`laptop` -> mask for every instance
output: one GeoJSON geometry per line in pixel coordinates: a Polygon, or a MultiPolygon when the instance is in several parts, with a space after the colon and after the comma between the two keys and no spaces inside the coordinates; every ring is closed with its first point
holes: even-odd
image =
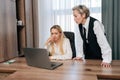
{"type": "Polygon", "coordinates": [[[53,70],[53,69],[57,68],[57,67],[62,65],[64,63],[58,62],[51,62],[49,58],[49,51],[48,53],[47,49],[41,48],[23,48],[23,50],[27,64],[30,66],[41,68],[53,70]]]}

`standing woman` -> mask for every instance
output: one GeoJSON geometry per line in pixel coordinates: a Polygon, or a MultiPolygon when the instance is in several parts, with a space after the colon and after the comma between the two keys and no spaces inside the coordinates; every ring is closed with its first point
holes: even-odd
{"type": "Polygon", "coordinates": [[[109,67],[112,65],[110,64],[112,60],[112,52],[110,47],[107,41],[106,37],[104,33],[104,27],[102,23],[96,19],[90,16],[90,13],[88,8],[84,5],[80,5],[76,6],[72,9],[73,11],[74,19],[77,24],[78,24],[77,31],[78,29],[77,33],[74,33],[78,35],[79,33],[79,36],[76,36],[78,39],[76,43],[79,47],[75,46],[77,47],[77,57],[73,58],[76,60],[83,60],[84,58],[87,59],[101,59],[102,61],[101,66],[105,67],[109,67]]]}
{"type": "Polygon", "coordinates": [[[68,59],[72,59],[72,51],[69,39],[65,37],[65,36],[60,26],[59,25],[55,25],[51,27],[50,30],[51,35],[46,42],[45,47],[46,45],[46,47],[50,53],[50,59],[58,59],[63,60],[68,59]]]}

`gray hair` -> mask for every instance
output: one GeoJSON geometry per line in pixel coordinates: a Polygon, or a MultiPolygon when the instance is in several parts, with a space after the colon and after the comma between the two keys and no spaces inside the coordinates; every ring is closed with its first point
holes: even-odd
{"type": "Polygon", "coordinates": [[[72,8],[73,11],[76,10],[81,14],[84,14],[85,12],[86,17],[85,18],[89,17],[90,16],[90,12],[88,8],[84,5],[78,5],[72,8]]]}

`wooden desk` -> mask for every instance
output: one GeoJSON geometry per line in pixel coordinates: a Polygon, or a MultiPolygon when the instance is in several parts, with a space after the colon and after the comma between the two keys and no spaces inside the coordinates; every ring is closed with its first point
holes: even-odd
{"type": "Polygon", "coordinates": [[[16,62],[15,62],[11,64],[6,64],[0,63],[0,72],[15,72],[13,73],[4,79],[7,80],[98,80],[98,76],[100,78],[106,78],[110,79],[109,78],[113,80],[114,79],[120,79],[120,60],[114,60],[112,63],[112,67],[110,68],[104,68],[100,66],[101,61],[97,60],[86,60],[86,62],[74,61],[70,60],[62,61],[59,62],[63,62],[63,65],[59,67],[54,70],[50,70],[38,68],[27,66],[26,62],[24,58],[16,58],[16,62]]]}

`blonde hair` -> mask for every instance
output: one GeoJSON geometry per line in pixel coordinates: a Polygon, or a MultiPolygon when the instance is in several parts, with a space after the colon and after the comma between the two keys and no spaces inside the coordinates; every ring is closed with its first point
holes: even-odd
{"type": "MultiPolygon", "coordinates": [[[[58,25],[53,25],[50,29],[50,33],[52,29],[56,29],[61,33],[60,44],[59,42],[60,46],[59,44],[59,49],[62,55],[64,54],[63,47],[63,41],[65,37],[65,36],[60,26],[58,25]]],[[[55,53],[54,44],[55,43],[51,43],[50,45],[51,47],[50,55],[53,55],[55,53]]]]}
{"type": "Polygon", "coordinates": [[[72,8],[73,11],[76,10],[81,14],[85,14],[86,17],[85,18],[89,17],[90,16],[90,12],[88,8],[84,5],[78,5],[72,8]]]}

